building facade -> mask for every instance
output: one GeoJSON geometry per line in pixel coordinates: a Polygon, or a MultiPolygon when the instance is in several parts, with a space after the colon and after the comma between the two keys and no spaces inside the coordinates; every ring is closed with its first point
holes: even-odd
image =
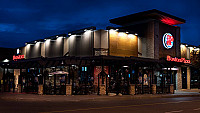
{"type": "MultiPolygon", "coordinates": [[[[110,26],[105,29],[96,30],[95,26],[63,34],[50,37],[44,39],[27,42],[24,47],[18,48],[13,56],[13,61],[2,63],[1,66],[4,70],[3,75],[4,75],[3,79],[4,91],[32,92],[42,94],[64,94],[68,95],[75,94],[110,94],[114,93],[119,94],[139,94],[150,93],[154,94],[159,93],[172,93],[176,90],[191,89],[191,82],[194,88],[199,88],[198,82],[199,82],[198,73],[195,77],[191,76],[191,69],[192,65],[191,58],[192,49],[188,47],[184,48],[180,41],[180,27],[176,26],[176,25],[185,23],[185,20],[157,10],[150,10],[148,11],[142,12],[122,17],[111,19],[110,22],[121,26],[116,28],[110,26]],[[10,73],[6,72],[6,69],[13,69],[15,73],[10,73]]],[[[196,47],[195,51],[200,49],[196,47]]]]}

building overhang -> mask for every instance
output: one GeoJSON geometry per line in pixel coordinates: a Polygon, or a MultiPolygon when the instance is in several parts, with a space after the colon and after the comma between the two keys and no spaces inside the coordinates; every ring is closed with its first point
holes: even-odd
{"type": "Polygon", "coordinates": [[[124,26],[122,25],[129,25],[129,24],[143,20],[143,21],[151,19],[154,19],[166,24],[171,25],[175,25],[182,24],[186,22],[185,20],[180,18],[166,13],[155,9],[151,10],[146,11],[133,14],[121,17],[115,18],[116,19],[111,19],[110,22],[114,24],[120,25],[124,26]]]}

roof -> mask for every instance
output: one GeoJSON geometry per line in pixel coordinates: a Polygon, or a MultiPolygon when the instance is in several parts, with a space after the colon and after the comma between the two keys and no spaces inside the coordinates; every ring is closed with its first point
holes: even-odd
{"type": "Polygon", "coordinates": [[[131,23],[136,22],[143,20],[154,19],[161,21],[163,23],[170,25],[176,25],[185,23],[185,20],[181,18],[174,16],[158,10],[154,9],[152,10],[150,10],[146,11],[133,14],[121,17],[120,17],[113,19],[110,20],[111,23],[119,25],[126,25],[131,23]]]}

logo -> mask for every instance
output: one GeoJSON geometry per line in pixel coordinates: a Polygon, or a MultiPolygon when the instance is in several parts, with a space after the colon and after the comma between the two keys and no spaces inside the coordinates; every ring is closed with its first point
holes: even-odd
{"type": "Polygon", "coordinates": [[[174,57],[176,58],[170,57],[172,56],[167,55],[167,61],[180,62],[190,64],[192,62],[189,60],[184,59],[186,58],[181,58],[181,59],[174,57]]]}
{"type": "Polygon", "coordinates": [[[174,40],[173,36],[169,33],[165,33],[163,36],[163,44],[166,49],[169,49],[173,47],[174,40]]]}
{"type": "Polygon", "coordinates": [[[26,57],[23,55],[19,55],[17,56],[13,55],[13,60],[15,61],[20,59],[24,59],[26,57]]]}

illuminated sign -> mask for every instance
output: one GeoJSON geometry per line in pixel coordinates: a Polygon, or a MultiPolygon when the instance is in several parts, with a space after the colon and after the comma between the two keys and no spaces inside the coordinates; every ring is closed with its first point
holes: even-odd
{"type": "Polygon", "coordinates": [[[24,59],[26,57],[23,55],[19,55],[17,56],[13,55],[13,60],[15,61],[19,59],[24,59]]]}
{"type": "Polygon", "coordinates": [[[172,56],[167,55],[167,61],[171,61],[178,62],[186,63],[190,64],[192,62],[189,60],[184,59],[186,58],[182,58],[180,59],[175,57],[175,58],[170,57],[172,56]]]}
{"type": "Polygon", "coordinates": [[[174,40],[173,36],[169,33],[165,33],[163,36],[163,44],[165,48],[169,49],[173,47],[174,40]]]}

